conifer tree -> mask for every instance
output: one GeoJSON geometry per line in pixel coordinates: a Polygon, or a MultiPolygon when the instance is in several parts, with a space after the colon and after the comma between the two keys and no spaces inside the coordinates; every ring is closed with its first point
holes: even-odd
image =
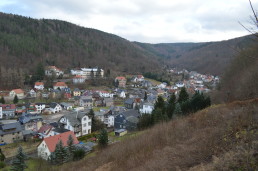
{"type": "Polygon", "coordinates": [[[11,170],[16,171],[24,171],[27,166],[25,162],[26,158],[27,160],[27,154],[26,156],[23,152],[23,150],[21,146],[18,148],[17,155],[16,154],[15,158],[12,162],[11,170]]]}
{"type": "Polygon", "coordinates": [[[18,99],[17,95],[16,94],[13,100],[13,103],[16,104],[17,104],[19,100],[18,99]]]}
{"type": "Polygon", "coordinates": [[[176,103],[175,108],[173,115],[173,117],[178,117],[182,115],[183,114],[181,108],[180,104],[178,103],[176,103]]]}
{"type": "Polygon", "coordinates": [[[73,160],[74,158],[74,153],[76,149],[75,150],[74,141],[72,135],[69,135],[67,142],[67,148],[68,152],[69,160],[73,160]]]}
{"type": "Polygon", "coordinates": [[[167,113],[168,118],[171,119],[175,108],[176,102],[176,97],[174,93],[173,93],[169,99],[166,111],[167,113]]]}
{"type": "Polygon", "coordinates": [[[178,99],[178,103],[181,103],[188,100],[189,98],[189,96],[187,92],[185,87],[183,87],[180,92],[179,95],[178,99]]]}
{"type": "Polygon", "coordinates": [[[100,146],[101,147],[106,147],[108,144],[108,134],[106,129],[102,129],[100,132],[99,136],[98,137],[98,143],[100,146]]]}
{"type": "Polygon", "coordinates": [[[147,94],[146,90],[144,96],[144,101],[146,101],[148,97],[147,94]]]}
{"type": "Polygon", "coordinates": [[[5,104],[5,100],[3,96],[2,96],[0,100],[0,103],[5,104]]]}
{"type": "Polygon", "coordinates": [[[4,161],[5,159],[5,155],[3,154],[1,148],[0,151],[0,161],[4,161]]]}

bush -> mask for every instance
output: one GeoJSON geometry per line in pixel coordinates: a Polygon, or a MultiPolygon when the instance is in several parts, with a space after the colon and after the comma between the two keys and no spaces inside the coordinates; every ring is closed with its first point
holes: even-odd
{"type": "Polygon", "coordinates": [[[85,151],[84,150],[79,148],[80,149],[76,149],[74,152],[74,160],[78,160],[82,159],[85,155],[85,151]]]}
{"type": "Polygon", "coordinates": [[[0,161],[0,169],[4,168],[6,165],[3,161],[0,161]]]}

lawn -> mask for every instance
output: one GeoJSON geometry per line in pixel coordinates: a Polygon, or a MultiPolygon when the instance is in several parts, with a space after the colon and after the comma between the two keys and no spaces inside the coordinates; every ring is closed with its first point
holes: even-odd
{"type": "Polygon", "coordinates": [[[147,78],[144,79],[148,81],[149,81],[155,86],[161,84],[161,82],[159,82],[159,81],[147,78]]]}

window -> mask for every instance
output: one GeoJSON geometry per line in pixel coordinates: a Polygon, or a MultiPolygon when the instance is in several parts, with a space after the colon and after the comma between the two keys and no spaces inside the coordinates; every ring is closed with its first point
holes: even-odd
{"type": "Polygon", "coordinates": [[[86,121],[87,119],[85,116],[83,120],[86,121]]]}
{"type": "Polygon", "coordinates": [[[88,122],[88,125],[91,126],[91,122],[88,122]]]}
{"type": "Polygon", "coordinates": [[[83,124],[83,127],[86,127],[87,125],[87,123],[83,124]]]}

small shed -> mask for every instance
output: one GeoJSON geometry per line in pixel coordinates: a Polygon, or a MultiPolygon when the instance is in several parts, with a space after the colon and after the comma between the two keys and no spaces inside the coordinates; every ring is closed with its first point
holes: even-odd
{"type": "Polygon", "coordinates": [[[127,130],[125,129],[117,129],[119,130],[115,130],[115,136],[125,136],[123,135],[127,134],[127,130]]]}

